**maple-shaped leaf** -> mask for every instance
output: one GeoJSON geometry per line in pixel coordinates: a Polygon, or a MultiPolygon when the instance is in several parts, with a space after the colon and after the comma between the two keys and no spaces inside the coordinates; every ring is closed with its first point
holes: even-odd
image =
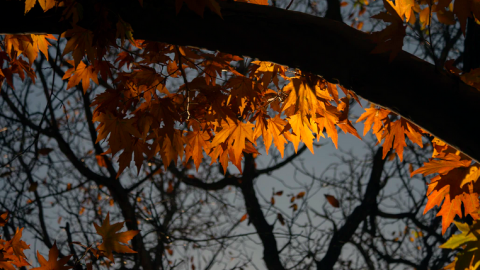
{"type": "Polygon", "coordinates": [[[458,252],[456,256],[455,261],[451,264],[445,267],[445,269],[466,270],[464,269],[473,270],[477,269],[480,265],[480,244],[478,239],[480,239],[480,223],[475,221],[474,221],[472,225],[469,225],[465,223],[454,222],[457,227],[461,232],[461,234],[452,235],[445,243],[440,246],[440,248],[449,249],[455,249],[463,247],[462,252],[458,252]]]}
{"type": "Polygon", "coordinates": [[[383,146],[383,158],[385,158],[388,152],[393,148],[399,157],[402,162],[403,160],[403,149],[407,146],[405,140],[405,135],[414,143],[418,144],[421,147],[423,147],[422,138],[422,130],[418,127],[412,124],[403,118],[402,118],[392,122],[388,119],[386,119],[381,139],[385,139],[383,146]]]}
{"type": "Polygon", "coordinates": [[[399,16],[391,1],[383,0],[384,5],[388,12],[382,12],[376,15],[372,16],[372,18],[379,19],[384,21],[390,23],[385,29],[379,32],[375,32],[371,34],[371,38],[377,45],[371,53],[379,53],[390,52],[390,60],[391,62],[402,49],[403,45],[403,40],[406,35],[406,26],[403,25],[403,19],[399,16]]]}
{"type": "Polygon", "coordinates": [[[480,230],[480,223],[475,221],[474,221],[472,225],[473,226],[469,226],[467,223],[453,222],[456,226],[461,232],[461,234],[457,234],[453,235],[443,244],[439,247],[442,248],[455,249],[468,242],[473,241],[477,241],[477,239],[476,235],[471,232],[480,230]]]}
{"type": "Polygon", "coordinates": [[[112,151],[112,155],[114,155],[122,149],[131,144],[132,135],[138,138],[143,137],[133,125],[136,119],[125,119],[117,117],[108,111],[107,113],[101,113],[92,120],[96,122],[100,122],[100,125],[97,127],[98,135],[96,143],[100,142],[102,140],[107,138],[110,133],[115,134],[109,138],[109,144],[112,151]]]}
{"type": "MultiPolygon", "coordinates": [[[[10,62],[10,67],[6,69],[3,69],[4,72],[8,71],[12,74],[17,73],[20,77],[22,81],[24,81],[26,77],[24,76],[26,75],[35,83],[36,74],[32,67],[25,61],[22,59],[17,59],[10,62]]],[[[9,81],[9,85],[13,87],[9,81]]],[[[8,81],[8,75],[7,77],[7,83],[8,81]]]]}
{"type": "Polygon", "coordinates": [[[204,156],[203,151],[208,152],[210,145],[209,139],[212,137],[206,131],[196,130],[195,131],[189,132],[187,136],[187,145],[185,149],[186,157],[186,161],[191,157],[193,160],[197,171],[204,156]]]}
{"type": "Polygon", "coordinates": [[[479,20],[478,19],[480,15],[480,6],[479,6],[477,1],[467,0],[455,0],[454,3],[453,14],[454,12],[460,22],[460,26],[463,33],[465,36],[467,25],[467,19],[472,17],[472,13],[477,20],[479,20]]]}
{"type": "Polygon", "coordinates": [[[73,28],[68,30],[62,34],[62,37],[70,37],[63,51],[62,56],[63,56],[73,51],[74,64],[75,69],[80,63],[85,54],[86,53],[90,61],[95,60],[95,50],[93,44],[93,32],[78,26],[76,24],[73,28]]]}
{"type": "MultiPolygon", "coordinates": [[[[474,218],[478,218],[479,216],[478,212],[480,204],[478,199],[478,195],[480,191],[480,187],[472,184],[477,180],[473,180],[461,186],[460,183],[465,179],[472,176],[469,171],[475,172],[479,168],[473,169],[469,167],[460,166],[455,168],[447,167],[443,171],[441,167],[435,166],[434,167],[425,171],[427,173],[437,171],[441,171],[444,172],[432,178],[427,191],[428,202],[425,208],[424,214],[435,206],[440,206],[443,201],[440,212],[437,214],[442,216],[442,233],[445,233],[446,230],[451,223],[455,215],[462,217],[462,213],[461,204],[463,203],[465,215],[469,214],[474,218]]],[[[449,155],[450,161],[455,159],[449,155]]],[[[471,166],[478,166],[477,163],[471,166]]]]}
{"type": "Polygon", "coordinates": [[[254,141],[262,135],[267,155],[272,144],[272,139],[275,146],[278,150],[283,158],[284,154],[285,144],[288,142],[282,134],[288,122],[280,118],[280,115],[277,114],[274,118],[271,118],[267,115],[263,113],[258,113],[255,118],[254,141]]]}
{"type": "Polygon", "coordinates": [[[29,249],[29,245],[28,245],[22,240],[21,240],[23,229],[24,228],[19,229],[18,227],[13,238],[9,241],[8,242],[7,247],[12,247],[13,249],[13,254],[20,258],[22,258],[26,259],[26,257],[23,251],[23,250],[28,249],[29,249]]]}
{"type": "Polygon", "coordinates": [[[401,19],[405,18],[407,22],[410,22],[412,17],[415,17],[413,9],[415,8],[415,1],[413,0],[396,0],[395,3],[393,1],[387,0],[385,0],[384,4],[386,8],[389,12],[393,11],[388,7],[392,7],[396,12],[401,19]],[[388,6],[385,4],[390,4],[388,6]]]}
{"type": "Polygon", "coordinates": [[[378,108],[372,103],[370,108],[366,108],[364,113],[361,115],[357,121],[357,123],[361,121],[365,120],[364,125],[364,131],[363,135],[366,135],[370,129],[372,129],[372,133],[376,136],[378,141],[380,142],[382,137],[383,131],[383,124],[386,119],[391,112],[382,108],[378,108]],[[371,128],[373,124],[373,129],[371,128]]]}
{"type": "Polygon", "coordinates": [[[319,136],[323,136],[323,129],[325,129],[329,137],[330,137],[336,148],[338,148],[338,134],[337,130],[335,126],[339,121],[339,117],[342,113],[338,111],[336,107],[333,106],[328,103],[321,103],[321,106],[317,107],[316,118],[313,120],[318,124],[317,141],[319,138],[319,136]]]}
{"type": "MultiPolygon", "coordinates": [[[[62,79],[70,79],[67,86],[67,90],[77,85],[82,81],[82,87],[84,95],[88,89],[90,85],[90,80],[93,80],[97,85],[99,84],[97,72],[92,65],[86,66],[82,60],[76,68],[72,67],[66,71],[62,79]]],[[[74,62],[70,61],[73,66],[74,62]]]]}
{"type": "Polygon", "coordinates": [[[71,255],[66,256],[59,259],[59,251],[57,247],[56,243],[55,241],[52,247],[49,251],[48,262],[37,250],[37,257],[41,267],[37,267],[30,270],[65,270],[73,268],[74,267],[65,265],[69,260],[71,256],[71,255]]]}
{"type": "Polygon", "coordinates": [[[144,160],[144,155],[142,154],[149,152],[147,146],[143,140],[135,139],[129,141],[131,142],[123,147],[125,147],[122,153],[120,154],[118,162],[119,162],[119,168],[116,177],[117,178],[120,176],[124,169],[130,165],[132,158],[132,154],[134,155],[134,159],[137,170],[137,173],[140,173],[141,166],[144,160]]]}
{"type": "Polygon", "coordinates": [[[287,79],[285,74],[287,67],[279,65],[274,63],[263,61],[252,61],[251,64],[252,64],[249,70],[252,78],[256,78],[260,81],[264,88],[267,88],[271,81],[272,82],[278,87],[279,79],[276,75],[279,75],[285,79],[287,79]]]}
{"type": "Polygon", "coordinates": [[[293,106],[294,108],[294,113],[300,112],[305,118],[309,114],[311,115],[315,113],[321,102],[330,100],[331,99],[330,95],[326,89],[322,89],[317,85],[313,85],[313,83],[308,81],[305,77],[290,78],[290,83],[284,87],[283,91],[288,92],[289,94],[283,105],[283,112],[293,106]]]}
{"type": "Polygon", "coordinates": [[[446,230],[450,225],[453,221],[454,218],[457,214],[461,219],[462,217],[461,205],[461,201],[459,198],[455,198],[452,200],[450,200],[450,194],[447,194],[444,201],[440,211],[437,214],[437,216],[442,216],[442,236],[446,231],[446,230]]]}
{"type": "Polygon", "coordinates": [[[241,156],[242,152],[245,148],[245,139],[249,140],[250,142],[254,142],[253,135],[253,129],[254,125],[250,123],[244,123],[240,121],[235,122],[235,121],[229,119],[226,123],[225,120],[222,124],[222,129],[216,133],[211,145],[213,148],[224,142],[228,142],[228,147],[233,149],[234,157],[236,161],[241,160],[241,156]]]}
{"type": "Polygon", "coordinates": [[[433,160],[424,163],[424,165],[411,173],[411,177],[417,174],[422,174],[426,176],[435,173],[445,174],[454,169],[460,167],[467,167],[471,164],[471,160],[460,160],[461,158],[460,156],[449,153],[445,158],[437,160],[433,160]]]}
{"type": "MultiPolygon", "coordinates": [[[[44,12],[45,12],[54,7],[55,5],[55,0],[38,0],[38,1],[40,5],[44,12]]],[[[26,0],[25,5],[25,14],[29,12],[35,5],[37,1],[37,0],[26,0]]]]}
{"type": "Polygon", "coordinates": [[[29,266],[29,263],[27,262],[25,257],[15,255],[11,241],[7,241],[0,238],[0,269],[11,270],[15,270],[15,266],[18,269],[25,266],[29,266]]]}
{"type": "MultiPolygon", "coordinates": [[[[48,47],[51,46],[47,39],[57,40],[56,39],[53,35],[50,34],[46,35],[37,35],[33,34],[31,35],[33,42],[35,48],[35,46],[37,47],[39,51],[41,51],[48,61],[48,47]]],[[[45,0],[40,0],[40,2],[44,2],[45,0]]]]}
{"type": "Polygon", "coordinates": [[[103,242],[98,247],[110,261],[114,262],[113,256],[112,252],[123,253],[137,253],[137,252],[129,248],[126,244],[135,236],[139,233],[139,230],[131,230],[124,232],[117,232],[123,228],[124,222],[121,222],[110,225],[110,219],[108,212],[107,215],[102,223],[101,227],[95,223],[94,224],[96,230],[98,235],[102,236],[103,242]]]}
{"type": "Polygon", "coordinates": [[[301,140],[308,148],[313,154],[314,152],[313,146],[313,142],[315,138],[312,133],[313,128],[308,119],[304,116],[299,113],[289,117],[288,122],[290,125],[294,134],[297,139],[291,142],[294,144],[295,152],[297,152],[298,146],[298,142],[301,140]]]}

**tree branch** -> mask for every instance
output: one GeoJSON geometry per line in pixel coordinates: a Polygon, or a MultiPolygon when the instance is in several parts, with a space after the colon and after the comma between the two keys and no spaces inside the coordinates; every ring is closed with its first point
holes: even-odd
{"type": "MultiPolygon", "coordinates": [[[[266,61],[272,61],[320,75],[331,82],[338,83],[352,90],[365,99],[389,109],[408,119],[476,160],[480,160],[480,146],[476,134],[476,127],[471,121],[480,116],[477,106],[480,102],[480,92],[462,82],[457,78],[437,70],[434,66],[406,52],[402,52],[390,63],[388,54],[369,54],[375,46],[366,34],[336,21],[272,7],[235,2],[219,2],[223,19],[206,9],[203,19],[185,7],[177,15],[173,0],[146,2],[143,8],[135,1],[120,0],[112,2],[110,8],[133,26],[135,38],[166,42],[173,44],[196,46],[238,55],[248,55],[266,61]],[[284,37],[274,46],[264,46],[279,37],[284,37]]],[[[24,16],[24,2],[0,0],[0,33],[60,33],[69,28],[68,21],[58,22],[64,8],[59,8],[44,13],[38,5],[30,12],[24,16]]],[[[94,29],[94,8],[84,7],[82,26],[94,29]]]]}
{"type": "Polygon", "coordinates": [[[362,221],[364,221],[369,214],[371,214],[372,210],[376,209],[376,198],[381,189],[380,184],[381,177],[386,159],[382,159],[382,147],[379,147],[373,159],[373,166],[369,181],[361,204],[355,208],[353,212],[348,217],[343,226],[339,230],[335,231],[330,243],[327,251],[322,260],[316,261],[317,269],[332,269],[340,256],[343,246],[348,243],[362,221]]]}

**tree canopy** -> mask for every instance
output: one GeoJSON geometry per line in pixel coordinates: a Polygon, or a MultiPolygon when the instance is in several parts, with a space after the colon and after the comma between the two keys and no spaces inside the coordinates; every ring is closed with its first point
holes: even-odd
{"type": "MultiPolygon", "coordinates": [[[[53,139],[74,168],[107,188],[121,208],[129,231],[117,234],[123,224],[109,224],[109,215],[95,229],[105,242],[95,247],[79,243],[98,258],[104,257],[114,262],[113,253],[130,253],[138,251],[143,269],[151,269],[149,255],[141,238],[136,238],[135,207],[126,198],[129,192],[113,183],[133,161],[139,175],[145,162],[159,157],[160,168],[193,185],[206,185],[194,175],[174,168],[180,164],[185,167],[192,160],[197,173],[205,160],[220,164],[225,178],[216,183],[218,190],[230,185],[241,187],[251,217],[261,217],[258,202],[246,200],[252,196],[252,186],[245,186],[243,178],[252,181],[261,174],[252,160],[258,155],[258,143],[262,141],[267,155],[272,145],[283,158],[286,144],[292,143],[296,153],[306,147],[314,154],[314,141],[328,136],[338,148],[338,130],[361,138],[351,120],[350,108],[356,104],[362,106],[360,97],[372,103],[356,121],[364,123],[364,136],[371,130],[382,147],[381,157],[386,158],[392,151],[403,162],[405,148],[432,146],[431,158],[415,170],[411,166],[410,175],[435,175],[428,185],[425,213],[439,205],[443,235],[456,217],[479,219],[478,187],[480,150],[473,121],[478,114],[476,106],[480,100],[478,48],[477,17],[480,13],[476,1],[459,0],[417,1],[409,0],[383,1],[384,10],[372,17],[389,24],[381,32],[365,33],[343,23],[338,0],[329,0],[325,18],[269,6],[267,1],[218,2],[214,0],[140,1],[129,0],[113,1],[38,0],[16,1],[1,0],[0,33],[4,34],[0,47],[0,83],[10,90],[0,92],[13,117],[37,134],[23,152],[33,148],[36,155],[49,155],[49,148],[39,148],[39,136],[53,139]],[[82,90],[88,129],[97,163],[108,174],[100,175],[79,159],[62,131],[53,127],[69,124],[69,114],[64,121],[59,110],[67,111],[67,104],[55,102],[55,86],[60,83],[56,73],[67,84],[65,88],[82,90]],[[17,105],[16,88],[27,87],[26,78],[34,83],[43,68],[53,68],[51,82],[43,75],[39,75],[47,102],[39,120],[17,105]],[[408,33],[415,36],[432,60],[432,64],[402,50],[403,42],[408,33]],[[454,46],[466,33],[464,53],[453,60],[454,46]],[[443,35],[441,46],[432,37],[433,14],[437,17],[436,26],[443,35]],[[234,164],[243,175],[239,178],[229,176],[228,164],[234,164]],[[102,86],[105,91],[97,92],[93,100],[89,97],[95,86],[102,86]],[[133,237],[136,251],[125,246],[133,237]],[[36,64],[41,57],[50,67],[36,64]],[[463,59],[463,70],[456,67],[463,59]]],[[[6,269],[27,266],[22,250],[28,247],[20,239],[22,231],[18,231],[10,240],[1,242],[5,259],[1,266],[6,269]]],[[[252,222],[265,246],[274,245],[273,251],[265,248],[264,258],[269,269],[282,269],[275,242],[267,221],[261,218],[252,222]]],[[[453,249],[476,240],[475,225],[455,224],[463,233],[454,236],[441,247],[453,249]]],[[[468,244],[453,264],[458,269],[479,267],[480,258],[468,244]]],[[[62,268],[69,259],[56,260],[59,255],[56,245],[50,243],[49,262],[39,255],[40,267],[62,268]]],[[[358,19],[351,23],[361,30],[358,20],[368,8],[368,1],[354,2],[350,16],[358,19]]],[[[366,193],[379,194],[377,184],[367,185],[366,193]]],[[[374,204],[366,198],[362,203],[365,207],[374,204]]],[[[332,205],[338,204],[331,197],[327,197],[332,205]]],[[[341,247],[328,252],[339,254],[341,247]]],[[[21,159],[22,151],[11,159],[21,159]]]]}

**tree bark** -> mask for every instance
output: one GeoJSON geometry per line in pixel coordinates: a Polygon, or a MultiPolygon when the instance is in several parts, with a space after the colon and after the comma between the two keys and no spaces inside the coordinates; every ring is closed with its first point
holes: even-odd
{"type": "MultiPolygon", "coordinates": [[[[132,25],[135,38],[166,42],[171,44],[195,46],[240,55],[245,55],[290,66],[322,76],[330,82],[338,83],[354,91],[363,98],[399,114],[478,161],[480,157],[480,144],[477,137],[477,128],[473,121],[479,117],[480,92],[462,82],[457,78],[440,71],[430,64],[406,52],[402,52],[390,63],[388,54],[369,54],[375,46],[368,35],[339,22],[292,11],[288,11],[272,7],[233,2],[219,2],[223,19],[207,10],[202,18],[184,7],[177,16],[173,1],[145,1],[143,8],[136,1],[126,0],[113,1],[110,9],[132,25]]],[[[69,27],[69,23],[65,21],[59,23],[62,7],[45,13],[37,6],[25,16],[23,2],[0,0],[0,33],[60,33],[69,27]]],[[[85,3],[81,25],[88,28],[94,29],[94,10],[85,3]]]]}

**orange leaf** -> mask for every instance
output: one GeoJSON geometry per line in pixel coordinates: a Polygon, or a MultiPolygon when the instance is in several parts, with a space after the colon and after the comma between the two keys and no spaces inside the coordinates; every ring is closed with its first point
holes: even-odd
{"type": "Polygon", "coordinates": [[[411,176],[418,174],[429,175],[435,173],[446,174],[450,171],[455,168],[462,167],[467,167],[471,164],[471,160],[460,160],[460,156],[450,153],[444,158],[440,160],[432,160],[428,162],[424,163],[424,165],[411,173],[411,176]]]}
{"type": "Polygon", "coordinates": [[[340,205],[338,200],[333,196],[331,195],[326,194],[324,195],[330,205],[336,208],[339,208],[340,205]]]}
{"type": "Polygon", "coordinates": [[[229,120],[227,123],[222,123],[222,130],[215,134],[215,136],[211,144],[212,147],[215,147],[224,142],[228,142],[229,147],[233,148],[234,157],[236,161],[241,160],[241,156],[242,152],[245,148],[245,139],[249,140],[250,142],[254,142],[253,135],[253,129],[254,125],[250,123],[244,123],[240,121],[236,122],[229,120]]]}
{"type": "Polygon", "coordinates": [[[99,84],[97,71],[95,70],[93,66],[86,66],[84,62],[81,60],[77,67],[73,67],[68,70],[65,73],[62,79],[70,79],[67,86],[67,90],[77,85],[82,81],[82,89],[85,94],[90,85],[90,79],[94,81],[97,85],[99,84]]]}
{"type": "Polygon", "coordinates": [[[452,200],[450,200],[450,195],[448,194],[445,196],[445,200],[442,206],[440,211],[438,212],[437,216],[442,216],[442,236],[446,231],[446,230],[450,225],[453,221],[454,218],[457,214],[460,218],[462,217],[461,204],[461,203],[460,199],[456,198],[452,200]]]}
{"type": "Polygon", "coordinates": [[[48,262],[37,250],[37,257],[40,264],[40,267],[34,268],[30,270],[66,270],[74,267],[71,266],[65,266],[65,265],[69,260],[71,256],[72,255],[66,256],[58,260],[59,256],[59,251],[57,247],[56,242],[54,242],[53,246],[49,251],[48,262]]]}
{"type": "Polygon", "coordinates": [[[241,218],[239,222],[242,222],[246,220],[248,216],[247,212],[246,214],[244,214],[241,218]]]}
{"type": "Polygon", "coordinates": [[[0,212],[0,227],[1,227],[5,226],[8,220],[8,212],[0,212]]]}
{"type": "Polygon", "coordinates": [[[104,255],[114,264],[113,253],[111,252],[124,253],[138,253],[127,246],[122,244],[127,244],[133,237],[139,233],[139,230],[131,230],[124,232],[118,233],[118,231],[122,229],[124,222],[121,222],[110,225],[109,214],[109,212],[103,222],[101,226],[94,223],[94,225],[98,235],[102,236],[103,242],[102,244],[98,246],[99,250],[103,251],[104,255]]]}
{"type": "Polygon", "coordinates": [[[301,192],[299,192],[296,196],[297,199],[303,198],[304,197],[306,193],[303,191],[301,192]]]}

